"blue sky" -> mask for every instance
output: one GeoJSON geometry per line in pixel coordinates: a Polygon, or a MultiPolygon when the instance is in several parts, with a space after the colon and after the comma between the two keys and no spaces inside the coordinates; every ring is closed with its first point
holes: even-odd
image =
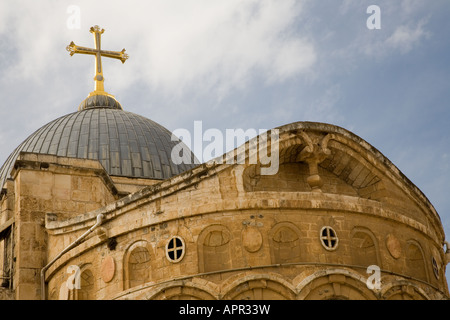
{"type": "Polygon", "coordinates": [[[126,49],[131,58],[123,65],[117,61],[103,61],[106,90],[116,96],[126,110],[146,116],[172,130],[179,128],[193,129],[194,120],[203,120],[203,129],[251,128],[268,129],[296,121],[312,121],[332,123],[350,130],[377,148],[426,194],[440,215],[447,235],[450,235],[450,62],[450,3],[446,0],[345,0],[341,1],[301,0],[251,0],[245,1],[231,0],[99,1],[28,1],[0,2],[0,116],[3,121],[0,130],[0,163],[4,161],[14,148],[36,129],[59,116],[76,111],[78,105],[93,89],[93,58],[77,55],[70,57],[65,48],[71,41],[84,46],[94,46],[89,28],[97,24],[106,29],[102,39],[103,48],[113,50],[126,49]],[[369,5],[378,5],[381,11],[381,30],[370,30],[365,23],[370,15],[366,11],[369,5]],[[67,12],[70,6],[79,7],[79,25],[73,23],[73,11],[67,12]]]}

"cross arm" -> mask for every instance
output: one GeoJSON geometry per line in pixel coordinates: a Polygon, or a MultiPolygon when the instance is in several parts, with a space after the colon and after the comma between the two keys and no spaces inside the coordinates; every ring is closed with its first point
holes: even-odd
{"type": "Polygon", "coordinates": [[[94,49],[89,48],[75,45],[76,44],[72,41],[66,48],[66,49],[70,54],[72,56],[76,53],[94,55],[96,55],[98,51],[94,49]]]}
{"type": "Polygon", "coordinates": [[[125,49],[121,50],[123,51],[113,51],[101,50],[100,53],[102,56],[116,59],[120,60],[123,64],[129,57],[128,54],[125,53],[125,49]]]}

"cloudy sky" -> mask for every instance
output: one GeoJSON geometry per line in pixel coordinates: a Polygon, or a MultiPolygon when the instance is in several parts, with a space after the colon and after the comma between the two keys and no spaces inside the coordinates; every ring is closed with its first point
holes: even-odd
{"type": "Polygon", "coordinates": [[[123,65],[117,60],[103,59],[105,89],[116,97],[125,109],[150,118],[171,130],[182,128],[193,130],[194,121],[203,120],[203,129],[218,128],[268,129],[296,121],[312,121],[332,123],[350,130],[373,145],[387,157],[426,194],[441,216],[446,234],[450,235],[450,17],[449,0],[350,0],[334,1],[312,0],[228,0],[94,1],[26,1],[0,1],[0,164],[32,132],[57,117],[76,111],[79,103],[93,90],[94,58],[82,55],[70,57],[65,48],[72,40],[79,45],[92,47],[94,43],[88,28],[97,24],[106,30],[102,38],[102,48],[112,50],[126,49],[131,58],[123,65]],[[367,8],[372,4],[380,7],[381,29],[369,29],[367,8]]]}

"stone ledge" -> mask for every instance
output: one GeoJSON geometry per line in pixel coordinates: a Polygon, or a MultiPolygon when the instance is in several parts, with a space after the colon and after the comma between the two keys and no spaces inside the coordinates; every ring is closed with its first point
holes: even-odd
{"type": "Polygon", "coordinates": [[[113,196],[118,196],[118,192],[113,181],[101,164],[95,160],[72,158],[49,155],[45,155],[21,152],[11,172],[11,177],[15,178],[15,177],[21,169],[38,170],[45,170],[54,173],[67,173],[67,169],[85,174],[91,174],[100,177],[113,196]]]}

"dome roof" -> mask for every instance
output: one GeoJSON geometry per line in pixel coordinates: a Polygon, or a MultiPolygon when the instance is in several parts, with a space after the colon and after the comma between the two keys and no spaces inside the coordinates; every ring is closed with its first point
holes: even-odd
{"type": "Polygon", "coordinates": [[[20,152],[25,152],[54,155],[68,157],[98,160],[110,175],[140,178],[161,179],[166,179],[197,166],[198,161],[191,152],[192,164],[174,164],[171,160],[171,150],[180,141],[171,141],[171,132],[157,123],[145,117],[108,105],[101,107],[97,104],[93,107],[84,108],[80,107],[81,111],[68,114],[52,121],[37,130],[15,149],[0,169],[0,182],[2,187],[8,177],[20,152]]]}

